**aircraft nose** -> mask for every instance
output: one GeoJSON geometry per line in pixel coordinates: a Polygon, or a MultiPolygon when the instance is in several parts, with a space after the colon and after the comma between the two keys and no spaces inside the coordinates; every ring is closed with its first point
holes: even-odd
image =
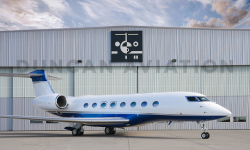
{"type": "Polygon", "coordinates": [[[223,107],[223,112],[222,110],[223,114],[224,115],[228,117],[230,117],[232,113],[227,109],[223,107]]]}
{"type": "Polygon", "coordinates": [[[213,113],[218,116],[230,117],[232,114],[229,110],[218,104],[214,103],[210,106],[212,106],[213,113]]]}
{"type": "Polygon", "coordinates": [[[228,110],[227,109],[228,117],[229,117],[233,114],[228,110]]]}

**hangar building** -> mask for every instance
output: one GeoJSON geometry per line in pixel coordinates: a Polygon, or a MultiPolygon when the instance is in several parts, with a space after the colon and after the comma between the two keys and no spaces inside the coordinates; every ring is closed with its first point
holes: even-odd
{"type": "MultiPolygon", "coordinates": [[[[28,30],[18,31],[0,31],[0,73],[28,73],[37,69],[44,69],[48,75],[56,76],[63,79],[58,81],[50,81],[52,87],[56,93],[72,96],[90,95],[123,94],[161,92],[184,91],[196,92],[204,94],[211,100],[223,106],[232,112],[232,117],[213,121],[207,123],[208,129],[250,129],[250,49],[250,30],[244,29],[216,29],[194,28],[158,27],[136,26],[114,26],[110,27],[79,28],[65,29],[28,30]]],[[[5,115],[52,116],[32,106],[32,100],[35,96],[31,79],[4,77],[0,77],[0,114],[5,115]]],[[[43,122],[35,123],[28,120],[0,119],[0,131],[35,130],[62,130],[68,123],[55,123],[43,122]]],[[[165,122],[159,122],[136,128],[128,128],[128,130],[158,130],[181,129],[200,129],[196,122],[173,123],[169,125],[165,122]]],[[[85,130],[99,130],[102,128],[86,127],[85,130]]]]}

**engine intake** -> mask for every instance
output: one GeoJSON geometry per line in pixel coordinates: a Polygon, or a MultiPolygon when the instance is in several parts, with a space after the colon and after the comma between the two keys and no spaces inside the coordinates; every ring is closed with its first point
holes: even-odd
{"type": "Polygon", "coordinates": [[[56,104],[55,102],[56,106],[60,109],[63,109],[67,107],[67,100],[65,96],[61,95],[59,95],[56,99],[56,104]]]}

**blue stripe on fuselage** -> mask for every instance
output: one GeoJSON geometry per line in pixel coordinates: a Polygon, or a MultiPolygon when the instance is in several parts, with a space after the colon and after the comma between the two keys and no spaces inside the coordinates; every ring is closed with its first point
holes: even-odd
{"type": "MultiPolygon", "coordinates": [[[[140,124],[144,124],[153,122],[164,121],[208,121],[217,119],[222,118],[227,116],[196,116],[174,115],[164,115],[138,114],[94,114],[76,113],[62,113],[62,115],[59,115],[55,113],[52,114],[57,115],[63,117],[69,117],[84,118],[88,118],[113,117],[121,117],[126,118],[130,120],[128,123],[124,124],[117,125],[113,125],[111,126],[118,127],[123,127],[127,125],[128,124],[130,124],[130,126],[134,126],[140,124]]],[[[98,125],[98,126],[102,126],[102,125],[98,125]]],[[[104,125],[104,126],[108,126],[106,125],[104,125]]]]}

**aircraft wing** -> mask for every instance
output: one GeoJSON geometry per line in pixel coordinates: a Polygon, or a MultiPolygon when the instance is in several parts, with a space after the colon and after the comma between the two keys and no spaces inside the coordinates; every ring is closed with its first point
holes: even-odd
{"type": "Polygon", "coordinates": [[[31,120],[42,121],[47,121],[60,122],[77,123],[82,123],[88,125],[108,125],[117,124],[121,124],[129,122],[129,119],[124,118],[120,117],[108,117],[90,118],[78,118],[70,117],[66,118],[62,117],[39,117],[27,116],[23,116],[5,115],[0,115],[0,118],[17,119],[31,120]]]}

